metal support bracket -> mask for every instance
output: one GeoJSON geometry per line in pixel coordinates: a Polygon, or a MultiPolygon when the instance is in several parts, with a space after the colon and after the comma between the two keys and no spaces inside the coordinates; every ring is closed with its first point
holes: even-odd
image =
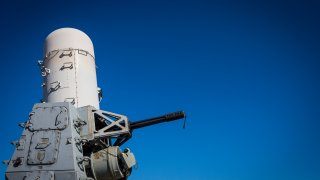
{"type": "Polygon", "coordinates": [[[76,118],[73,122],[75,130],[76,130],[79,135],[80,133],[80,128],[85,125],[87,124],[87,123],[79,118],[76,118]]]}
{"type": "Polygon", "coordinates": [[[73,63],[71,62],[65,62],[61,68],[60,69],[60,70],[69,69],[67,68],[72,69],[73,69],[73,63]]]}
{"type": "Polygon", "coordinates": [[[48,75],[49,73],[50,75],[50,69],[45,67],[43,61],[42,60],[38,60],[38,65],[40,69],[41,73],[41,74],[43,77],[48,75]]]}
{"type": "Polygon", "coordinates": [[[61,86],[61,83],[58,81],[54,81],[56,82],[52,82],[50,85],[52,86],[50,86],[50,90],[51,92],[54,91],[58,90],[61,86]]]}
{"type": "Polygon", "coordinates": [[[75,103],[75,98],[65,98],[64,102],[68,102],[72,104],[73,106],[75,103]]]}
{"type": "Polygon", "coordinates": [[[90,158],[86,156],[81,157],[79,156],[76,157],[77,163],[78,165],[81,170],[84,171],[84,166],[85,168],[86,163],[90,162],[90,158]]]}
{"type": "Polygon", "coordinates": [[[60,58],[64,58],[62,57],[67,56],[71,57],[72,55],[72,51],[69,51],[71,52],[64,54],[66,53],[60,53],[62,54],[58,57],[60,58]]]}
{"type": "Polygon", "coordinates": [[[99,121],[97,123],[101,125],[103,127],[97,127],[96,125],[96,130],[94,134],[95,138],[114,137],[116,137],[122,134],[130,134],[128,118],[126,116],[106,111],[100,110],[94,110],[93,113],[94,113],[95,121],[99,121]]]}

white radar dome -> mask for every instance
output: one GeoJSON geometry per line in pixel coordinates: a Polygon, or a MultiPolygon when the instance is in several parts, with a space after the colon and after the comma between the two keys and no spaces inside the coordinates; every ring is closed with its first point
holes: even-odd
{"type": "Polygon", "coordinates": [[[50,52],[56,50],[69,49],[67,48],[79,49],[87,51],[89,53],[94,57],[94,51],[93,44],[90,38],[83,32],[77,29],[73,28],[61,28],[54,31],[48,35],[45,41],[44,46],[44,56],[45,56],[50,52]]]}

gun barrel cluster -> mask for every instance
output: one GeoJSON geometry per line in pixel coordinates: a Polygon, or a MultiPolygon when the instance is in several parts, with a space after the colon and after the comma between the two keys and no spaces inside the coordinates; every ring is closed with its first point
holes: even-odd
{"type": "Polygon", "coordinates": [[[138,129],[144,127],[153,125],[165,122],[168,122],[181,119],[186,118],[186,116],[184,112],[182,111],[177,111],[179,112],[175,112],[167,114],[166,114],[162,116],[152,118],[139,121],[133,122],[130,123],[130,128],[131,130],[138,129]]]}

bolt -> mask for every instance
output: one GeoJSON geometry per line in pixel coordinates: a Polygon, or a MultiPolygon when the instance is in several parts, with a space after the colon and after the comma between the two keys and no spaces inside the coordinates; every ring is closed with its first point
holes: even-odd
{"type": "Polygon", "coordinates": [[[15,167],[19,167],[17,166],[21,165],[22,161],[23,160],[19,157],[14,161],[13,166],[15,167]]]}

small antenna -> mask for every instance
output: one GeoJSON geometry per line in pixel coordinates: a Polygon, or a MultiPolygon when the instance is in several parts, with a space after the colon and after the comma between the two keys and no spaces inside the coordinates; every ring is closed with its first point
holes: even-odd
{"type": "Polygon", "coordinates": [[[183,129],[187,128],[186,127],[186,122],[187,116],[185,114],[184,118],[183,129]]]}

